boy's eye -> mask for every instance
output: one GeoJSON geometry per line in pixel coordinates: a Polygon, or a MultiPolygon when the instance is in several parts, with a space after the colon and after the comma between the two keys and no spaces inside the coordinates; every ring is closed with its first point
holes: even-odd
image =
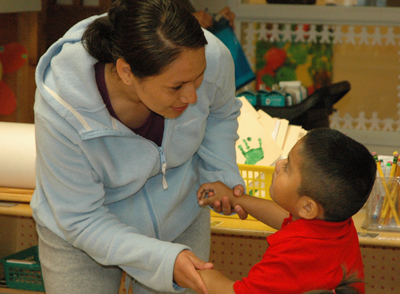
{"type": "Polygon", "coordinates": [[[283,165],[283,168],[286,173],[287,170],[287,163],[283,165]]]}

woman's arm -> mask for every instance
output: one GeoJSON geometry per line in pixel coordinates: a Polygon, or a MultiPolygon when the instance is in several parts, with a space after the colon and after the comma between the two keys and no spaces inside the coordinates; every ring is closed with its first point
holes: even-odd
{"type": "Polygon", "coordinates": [[[214,269],[209,269],[205,270],[199,270],[198,272],[203,280],[206,286],[208,293],[209,294],[235,294],[235,292],[233,287],[234,281],[233,281],[226,277],[223,273],[218,270],[214,269]]]}
{"type": "MultiPolygon", "coordinates": [[[[207,113],[204,136],[202,143],[197,152],[200,159],[198,166],[200,177],[200,183],[204,183],[220,181],[233,188],[238,185],[245,186],[244,182],[240,174],[236,161],[236,155],[235,144],[239,137],[237,133],[238,127],[238,118],[242,104],[240,100],[235,97],[235,87],[234,64],[232,56],[227,48],[219,39],[209,32],[204,30],[208,43],[206,50],[207,66],[202,85],[197,91],[198,99],[198,104],[201,109],[202,113],[207,113]]],[[[221,209],[221,206],[214,206],[214,211],[228,214],[232,213],[231,206],[226,206],[227,209],[221,209]]],[[[246,218],[246,213],[241,214],[241,218],[246,218]]]]}

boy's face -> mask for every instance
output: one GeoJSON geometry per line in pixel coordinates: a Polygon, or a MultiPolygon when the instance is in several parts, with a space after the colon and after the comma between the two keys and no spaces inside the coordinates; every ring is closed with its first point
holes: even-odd
{"type": "Polygon", "coordinates": [[[287,211],[292,214],[294,219],[298,218],[299,205],[298,198],[299,200],[298,189],[301,183],[300,162],[299,148],[300,148],[302,143],[301,139],[292,149],[289,154],[287,159],[281,160],[276,163],[276,167],[273,176],[271,185],[269,190],[271,198],[278,204],[287,211]]]}

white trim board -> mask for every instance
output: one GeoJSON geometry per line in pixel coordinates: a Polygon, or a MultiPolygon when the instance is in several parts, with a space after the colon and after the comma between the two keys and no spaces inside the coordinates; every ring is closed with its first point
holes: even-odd
{"type": "Polygon", "coordinates": [[[258,22],[262,21],[288,23],[301,23],[354,25],[379,25],[396,26],[400,25],[399,17],[400,7],[376,7],[344,6],[340,5],[336,6],[312,5],[273,4],[252,4],[242,3],[244,0],[227,0],[227,4],[236,15],[236,21],[254,21],[258,22]]]}
{"type": "Polygon", "coordinates": [[[398,151],[400,152],[400,132],[376,131],[368,131],[349,129],[338,129],[338,130],[366,146],[370,152],[376,152],[380,155],[386,155],[390,156],[393,155],[393,152],[398,151]]]}

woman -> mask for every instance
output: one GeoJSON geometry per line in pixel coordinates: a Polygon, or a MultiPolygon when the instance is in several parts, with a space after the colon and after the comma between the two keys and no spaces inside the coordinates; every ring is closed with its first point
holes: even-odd
{"type": "MultiPolygon", "coordinates": [[[[208,209],[201,209],[196,202],[196,191],[201,183],[219,180],[236,189],[237,196],[243,193],[243,182],[238,171],[234,146],[237,139],[237,119],[241,105],[234,95],[235,89],[232,58],[227,48],[208,32],[202,30],[198,22],[191,13],[173,1],[165,0],[119,0],[113,3],[108,14],[89,18],[74,26],[44,54],[38,65],[36,75],[37,90],[35,106],[37,153],[36,173],[37,179],[36,189],[31,203],[39,237],[39,253],[47,293],[117,293],[122,269],[132,277],[134,293],[174,292],[182,287],[194,288],[199,293],[205,292],[205,285],[195,270],[214,266],[208,261],[210,231],[208,209]]],[[[229,202],[221,206],[224,213],[230,213],[229,202]]]]}

